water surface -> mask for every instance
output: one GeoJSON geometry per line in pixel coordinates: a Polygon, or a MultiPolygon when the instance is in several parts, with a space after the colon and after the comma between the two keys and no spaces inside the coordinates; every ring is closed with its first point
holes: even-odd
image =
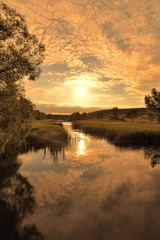
{"type": "Polygon", "coordinates": [[[33,186],[35,190],[35,194],[37,202],[35,213],[25,218],[24,224],[35,224],[44,236],[46,240],[70,240],[74,239],[79,240],[113,240],[117,239],[122,240],[137,240],[158,239],[160,232],[160,193],[159,189],[160,177],[160,165],[151,165],[150,159],[155,153],[159,153],[160,149],[119,149],[102,139],[96,139],[91,136],[71,129],[71,123],[65,123],[65,127],[71,135],[71,142],[68,147],[60,152],[57,156],[53,157],[48,150],[46,151],[40,150],[36,152],[31,152],[18,156],[24,162],[20,170],[22,175],[24,175],[33,186]]]}

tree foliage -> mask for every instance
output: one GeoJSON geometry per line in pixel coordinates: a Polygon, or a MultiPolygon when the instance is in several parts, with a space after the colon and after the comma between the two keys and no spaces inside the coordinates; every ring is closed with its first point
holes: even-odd
{"type": "Polygon", "coordinates": [[[154,87],[151,91],[151,95],[146,95],[145,98],[145,104],[148,111],[149,116],[151,114],[153,115],[151,116],[159,122],[160,122],[160,92],[158,92],[154,87]]]}
{"type": "Polygon", "coordinates": [[[119,111],[118,107],[113,107],[112,112],[112,118],[116,120],[120,119],[119,118],[119,111]]]}
{"type": "Polygon", "coordinates": [[[79,112],[76,112],[72,113],[69,117],[69,121],[81,120],[81,114],[79,112]]]}
{"type": "Polygon", "coordinates": [[[11,142],[20,142],[27,132],[29,128],[29,124],[31,119],[31,114],[33,109],[33,105],[29,100],[25,98],[23,86],[23,80],[26,78],[30,80],[35,80],[40,72],[40,65],[44,58],[44,45],[38,42],[38,41],[34,35],[30,34],[27,28],[25,20],[22,15],[21,15],[3,3],[0,3],[0,16],[1,14],[0,23],[0,152],[4,149],[5,145],[11,142]]]}
{"type": "Polygon", "coordinates": [[[88,114],[85,112],[82,113],[82,114],[78,112],[75,112],[71,114],[68,118],[69,121],[82,120],[87,120],[88,118],[88,114]]]}
{"type": "Polygon", "coordinates": [[[42,63],[43,59],[44,45],[38,42],[35,36],[30,34],[28,31],[25,20],[22,15],[19,14],[14,10],[10,8],[5,4],[1,2],[0,9],[1,16],[0,23],[0,45],[2,46],[0,49],[0,56],[1,68],[0,66],[1,82],[2,80],[4,85],[12,82],[16,82],[26,77],[31,80],[35,80],[35,78],[39,75],[40,71],[39,65],[42,63]]]}
{"type": "Polygon", "coordinates": [[[35,119],[38,120],[42,120],[47,118],[47,114],[38,110],[34,110],[34,114],[33,114],[35,119]]]}

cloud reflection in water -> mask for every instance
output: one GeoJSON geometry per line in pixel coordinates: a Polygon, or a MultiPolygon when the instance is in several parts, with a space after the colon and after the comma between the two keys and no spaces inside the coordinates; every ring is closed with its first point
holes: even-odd
{"type": "MultiPolygon", "coordinates": [[[[80,239],[91,240],[111,240],[115,239],[124,240],[145,240],[156,239],[159,233],[160,225],[159,221],[160,213],[159,200],[160,202],[159,185],[160,179],[159,168],[151,168],[149,160],[145,160],[143,149],[124,149],[122,151],[109,144],[104,140],[98,140],[78,132],[72,132],[68,125],[73,138],[72,145],[65,150],[65,161],[60,160],[55,164],[47,164],[47,161],[43,161],[39,158],[26,162],[21,169],[29,178],[36,190],[39,205],[37,211],[32,218],[27,218],[25,222],[30,223],[36,222],[38,226],[46,237],[46,240],[53,240],[52,236],[60,240],[80,239]]],[[[154,152],[148,150],[151,154],[154,152]]]]}

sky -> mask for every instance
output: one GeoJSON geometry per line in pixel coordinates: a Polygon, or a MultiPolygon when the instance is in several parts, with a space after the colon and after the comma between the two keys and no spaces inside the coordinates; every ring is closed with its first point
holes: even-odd
{"type": "Polygon", "coordinates": [[[150,93],[153,87],[160,91],[160,0],[3,0],[7,5],[15,9],[25,17],[30,32],[36,35],[40,42],[42,42],[46,45],[45,59],[41,68],[42,72],[38,79],[34,82],[28,81],[25,82],[26,95],[31,99],[38,109],[47,113],[55,113],[66,114],[78,111],[83,112],[89,112],[101,109],[112,108],[116,106],[119,108],[144,107],[144,96],[150,93]]]}

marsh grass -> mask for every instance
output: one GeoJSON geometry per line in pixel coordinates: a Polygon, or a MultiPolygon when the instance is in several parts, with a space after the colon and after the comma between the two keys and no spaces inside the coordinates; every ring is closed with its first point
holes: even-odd
{"type": "Polygon", "coordinates": [[[77,121],[73,123],[73,127],[77,129],[80,129],[86,133],[91,134],[96,137],[105,138],[111,143],[114,143],[115,145],[122,146],[160,146],[160,125],[151,123],[137,123],[116,121],[96,120],[88,120],[84,121],[77,121]]]}
{"type": "Polygon", "coordinates": [[[26,143],[23,145],[22,150],[24,152],[28,152],[29,150],[33,150],[35,151],[40,149],[44,149],[48,148],[53,155],[64,148],[67,144],[69,140],[69,137],[67,132],[63,127],[62,123],[55,122],[52,120],[37,120],[32,122],[32,128],[30,132],[26,138],[26,143]]]}

